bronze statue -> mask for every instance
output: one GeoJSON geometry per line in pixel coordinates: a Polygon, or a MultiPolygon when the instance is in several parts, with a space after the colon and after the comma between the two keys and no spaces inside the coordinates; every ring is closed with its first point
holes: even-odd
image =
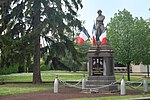
{"type": "Polygon", "coordinates": [[[100,35],[105,31],[103,22],[105,18],[105,17],[106,16],[102,15],[102,11],[100,10],[98,10],[97,13],[98,13],[98,17],[96,19],[96,43],[98,46],[100,42],[99,39],[100,35]]]}

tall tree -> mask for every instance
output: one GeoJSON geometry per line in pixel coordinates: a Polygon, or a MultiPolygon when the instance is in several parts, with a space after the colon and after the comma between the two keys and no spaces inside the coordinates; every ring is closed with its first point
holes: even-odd
{"type": "Polygon", "coordinates": [[[146,39],[148,35],[149,29],[146,23],[142,18],[138,19],[139,18],[133,18],[129,11],[128,12],[125,8],[123,11],[120,11],[114,15],[114,18],[111,18],[111,20],[109,24],[108,25],[108,38],[112,47],[114,50],[115,54],[115,58],[116,62],[121,63],[127,66],[128,81],[129,80],[130,82],[130,64],[133,62],[140,63],[139,57],[140,59],[145,51],[146,43],[145,39],[146,39]]]}
{"type": "MultiPolygon", "coordinates": [[[[147,65],[147,74],[149,78],[149,72],[150,58],[150,33],[147,38],[145,40],[147,43],[147,45],[145,49],[145,53],[143,54],[142,61],[141,60],[142,64],[147,65]]],[[[146,21],[149,27],[150,27],[150,18],[146,19],[146,21]]],[[[150,10],[150,9],[149,8],[149,10],[150,10]]]]}
{"type": "MultiPolygon", "coordinates": [[[[2,24],[2,26],[0,29],[3,34],[8,27],[8,24],[12,23],[8,33],[13,34],[9,31],[12,31],[12,29],[17,30],[17,27],[14,28],[14,24],[15,25],[18,23],[19,28],[21,25],[20,24],[21,20],[25,27],[21,28],[20,28],[19,35],[19,43],[24,43],[28,44],[32,46],[34,42],[34,60],[33,79],[33,83],[37,84],[41,83],[40,64],[40,36],[44,37],[46,40],[48,45],[45,47],[52,55],[52,59],[53,59],[59,56],[59,54],[65,54],[60,52],[64,51],[62,48],[65,48],[72,52],[75,56],[74,55],[74,60],[76,56],[75,54],[76,52],[75,48],[72,46],[73,42],[66,38],[65,34],[63,33],[73,33],[72,29],[76,27],[81,27],[81,21],[77,19],[77,12],[81,6],[82,9],[82,7],[81,0],[69,0],[71,1],[65,0],[16,0],[6,0],[5,4],[6,3],[8,7],[0,7],[5,9],[0,11],[7,11],[7,13],[1,14],[5,17],[2,17],[2,21],[0,24],[2,24]],[[46,36],[47,34],[51,34],[51,36],[46,36]]],[[[3,36],[7,36],[8,39],[10,36],[2,34],[1,35],[3,36]]],[[[21,45],[19,46],[26,47],[26,45],[21,45]]],[[[19,51],[17,52],[21,52],[23,51],[19,51]]],[[[21,50],[23,49],[18,49],[21,50]]]]}
{"type": "Polygon", "coordinates": [[[9,66],[14,64],[15,63],[21,62],[23,64],[22,62],[24,57],[22,53],[19,51],[24,47],[26,43],[21,40],[23,39],[19,38],[25,34],[24,28],[25,30],[25,25],[22,19],[23,17],[23,11],[19,9],[23,9],[23,4],[18,4],[18,2],[16,1],[10,0],[6,0],[2,2],[0,6],[0,13],[1,11],[0,17],[1,15],[0,24],[0,36],[1,34],[0,41],[1,59],[0,65],[3,67],[5,66],[9,67],[9,66]],[[19,6],[14,6],[11,4],[15,3],[19,6]],[[21,56],[17,56],[19,55],[21,56]]]}

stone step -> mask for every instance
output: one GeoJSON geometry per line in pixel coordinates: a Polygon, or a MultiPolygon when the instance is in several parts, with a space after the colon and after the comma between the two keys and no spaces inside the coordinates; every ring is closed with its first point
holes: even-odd
{"type": "Polygon", "coordinates": [[[87,85],[86,88],[88,90],[91,92],[95,92],[93,91],[97,92],[95,91],[100,92],[113,91],[118,91],[118,86],[116,85],[109,86],[105,85],[87,85]]]}
{"type": "MultiPolygon", "coordinates": [[[[93,88],[106,87],[111,87],[107,85],[86,85],[86,88],[93,88]]],[[[110,85],[113,86],[118,86],[116,85],[110,85]]]]}
{"type": "Polygon", "coordinates": [[[108,85],[114,82],[116,81],[114,80],[110,81],[110,80],[105,81],[101,80],[88,80],[87,82],[86,80],[86,85],[108,85]]]}
{"type": "Polygon", "coordinates": [[[115,80],[115,77],[113,76],[90,76],[89,75],[88,80],[115,80]]]}

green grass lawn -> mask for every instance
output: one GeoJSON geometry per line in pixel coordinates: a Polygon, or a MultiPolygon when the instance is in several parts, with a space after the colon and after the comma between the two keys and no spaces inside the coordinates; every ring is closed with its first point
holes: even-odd
{"type": "MultiPolygon", "coordinates": [[[[59,78],[66,81],[78,81],[82,78],[84,73],[86,73],[87,76],[87,72],[77,72],[61,71],[42,71],[41,73],[42,81],[54,81],[55,77],[56,79],[57,74],[59,78]]],[[[32,82],[32,80],[33,74],[31,73],[15,73],[17,74],[2,75],[0,75],[0,78],[5,80],[3,81],[5,82],[32,82]]]]}
{"type": "MultiPolygon", "coordinates": [[[[89,73],[80,71],[76,72],[62,71],[42,71],[41,73],[42,81],[54,81],[55,77],[56,79],[57,74],[59,78],[66,81],[78,81],[82,78],[85,73],[87,79],[88,75],[88,74],[89,73]]],[[[0,75],[0,79],[3,79],[5,83],[6,82],[32,82],[32,79],[33,73],[15,73],[17,74],[2,75],[0,75]]],[[[140,80],[143,76],[144,75],[131,74],[131,81],[135,81],[140,80]]],[[[117,81],[120,81],[122,77],[122,73],[116,73],[115,76],[117,81]]],[[[127,76],[128,75],[124,74],[125,76],[125,80],[127,80],[127,76]]]]}
{"type": "MultiPolygon", "coordinates": [[[[38,91],[44,90],[48,90],[53,89],[53,84],[49,85],[51,84],[43,84],[39,85],[31,84],[3,84],[5,85],[0,85],[0,96],[7,95],[17,94],[24,93],[28,93],[38,91]]],[[[54,81],[55,77],[56,79],[57,74],[58,76],[61,80],[68,81],[77,81],[81,80],[84,74],[86,75],[86,79],[88,77],[88,73],[86,72],[76,72],[60,71],[42,71],[41,74],[43,82],[44,81],[48,81],[46,82],[53,81],[54,81]]],[[[32,82],[32,75],[34,74],[30,73],[15,73],[17,74],[1,75],[0,74],[0,79],[4,79],[4,82],[32,82]]],[[[142,79],[143,75],[139,75],[135,74],[137,75],[132,74],[131,77],[131,81],[135,82],[142,79]]],[[[118,74],[115,74],[116,79],[119,83],[120,82],[122,75],[122,74],[117,73],[118,74]]],[[[109,97],[106,99],[101,98],[101,100],[110,100],[114,98],[119,98],[119,99],[123,97],[109,97]]],[[[97,99],[93,98],[95,99],[88,99],[91,100],[99,100],[99,98],[97,99]]],[[[127,76],[125,73],[125,80],[127,80],[127,76]]],[[[138,88],[141,90],[143,90],[143,87],[138,88]]],[[[83,100],[89,100],[87,99],[80,99],[83,100]]],[[[131,89],[129,88],[127,87],[127,89],[131,89]]],[[[139,96],[144,96],[142,95],[141,95],[139,96]]],[[[126,97],[125,95],[124,97],[126,97]]]]}
{"type": "Polygon", "coordinates": [[[48,90],[52,90],[53,89],[53,85],[47,84],[3,84],[5,85],[0,85],[0,96],[9,95],[18,94],[25,93],[29,93],[39,91],[48,90]]]}

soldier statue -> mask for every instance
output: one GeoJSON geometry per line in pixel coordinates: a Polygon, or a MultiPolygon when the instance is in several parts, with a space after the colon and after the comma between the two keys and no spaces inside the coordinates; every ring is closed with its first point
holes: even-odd
{"type": "Polygon", "coordinates": [[[97,13],[98,13],[98,17],[96,19],[96,43],[98,47],[100,43],[99,38],[101,34],[105,31],[104,27],[104,23],[103,22],[105,18],[105,17],[106,16],[102,15],[102,11],[100,10],[98,10],[97,13]]]}

